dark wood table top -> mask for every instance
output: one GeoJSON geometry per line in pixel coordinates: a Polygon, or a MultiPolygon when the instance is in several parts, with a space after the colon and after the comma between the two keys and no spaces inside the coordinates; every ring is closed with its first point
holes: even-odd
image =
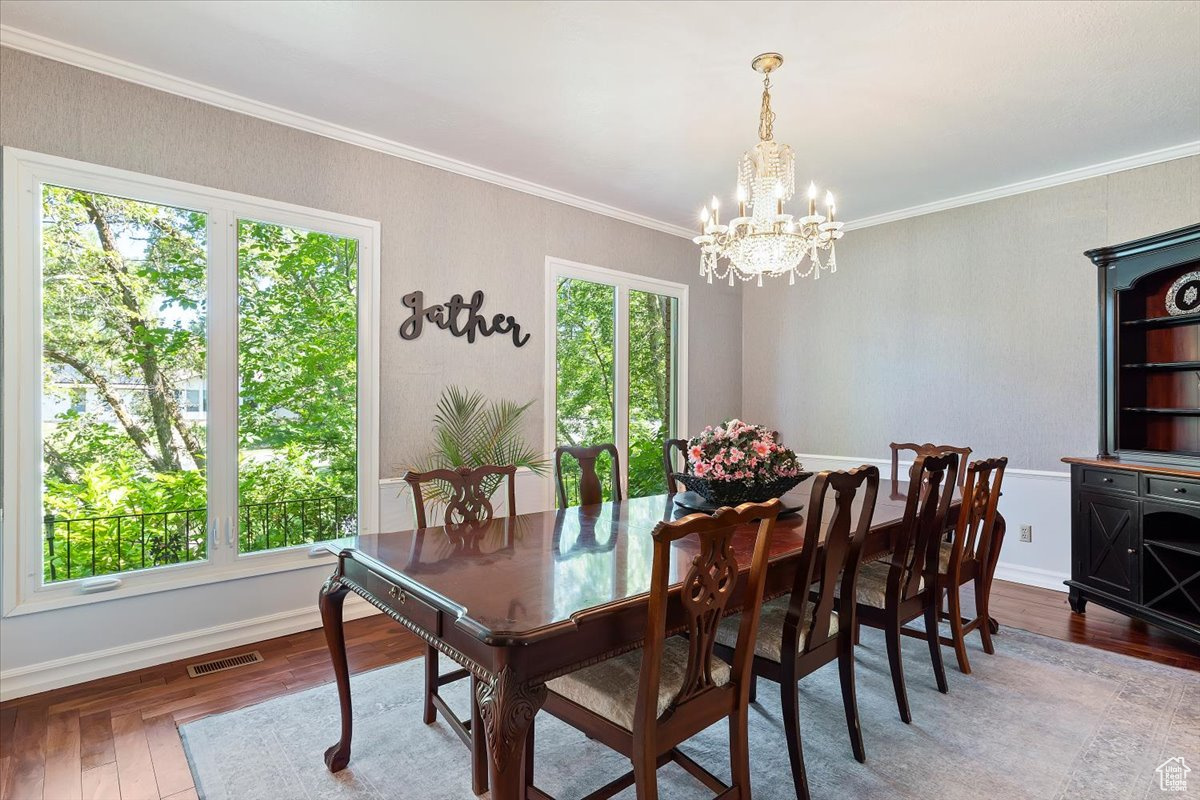
{"type": "MultiPolygon", "coordinates": [[[[487,643],[541,640],[611,611],[617,606],[638,602],[648,593],[653,549],[651,533],[657,522],[682,515],[667,494],[593,506],[522,514],[493,520],[472,531],[442,527],[355,536],[326,542],[326,548],[361,563],[456,619],[455,625],[487,643]]],[[[871,530],[876,541],[867,543],[866,552],[887,549],[886,533],[894,532],[903,515],[907,483],[882,480],[871,530]]],[[[779,519],[771,546],[772,562],[796,556],[802,549],[804,510],[779,519]]],[[[689,567],[695,544],[685,540],[676,544],[671,565],[674,579],[681,583],[689,567]]],[[[753,540],[750,526],[746,535],[734,537],[737,561],[748,568],[753,540]]],[[[808,504],[808,482],[787,499],[808,504]]],[[[833,504],[827,502],[826,517],[831,516],[833,504]]]]}

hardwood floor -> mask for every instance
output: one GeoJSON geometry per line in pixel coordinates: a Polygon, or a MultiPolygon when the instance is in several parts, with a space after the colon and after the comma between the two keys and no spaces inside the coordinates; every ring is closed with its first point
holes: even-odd
{"type": "MultiPolygon", "coordinates": [[[[0,800],[185,800],[197,797],[176,726],[212,714],[228,711],[333,680],[322,631],[313,630],[219,653],[215,656],[258,649],[265,662],[191,680],[185,666],[202,658],[179,661],[0,704],[0,800]]],[[[1003,627],[996,646],[1003,648],[1003,628],[1009,626],[1200,672],[1200,647],[1091,604],[1085,617],[1071,614],[1063,593],[997,581],[992,591],[992,612],[1003,627]]],[[[361,672],[408,659],[424,651],[422,642],[382,615],[347,623],[347,650],[352,672],[361,672]]]]}

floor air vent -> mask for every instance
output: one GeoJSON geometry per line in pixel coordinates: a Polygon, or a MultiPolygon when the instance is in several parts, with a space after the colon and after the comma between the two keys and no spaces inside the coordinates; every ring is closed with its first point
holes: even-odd
{"type": "Polygon", "coordinates": [[[214,673],[228,670],[256,663],[260,663],[265,660],[257,650],[220,659],[189,665],[186,670],[191,678],[195,678],[214,673]]]}

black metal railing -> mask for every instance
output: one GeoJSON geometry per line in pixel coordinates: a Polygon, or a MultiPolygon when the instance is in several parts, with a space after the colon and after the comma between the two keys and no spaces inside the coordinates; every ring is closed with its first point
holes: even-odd
{"type": "MultiPolygon", "coordinates": [[[[207,508],[176,510],[65,519],[52,514],[44,516],[44,581],[55,582],[203,560],[207,557],[207,508]]],[[[240,509],[239,538],[240,552],[252,552],[316,542],[354,534],[357,529],[357,503],[354,494],[245,504],[240,509]]]]}
{"type": "Polygon", "coordinates": [[[344,495],[247,504],[240,507],[239,538],[241,552],[254,552],[328,540],[356,534],[357,528],[357,498],[353,495],[344,495]]]}
{"type": "Polygon", "coordinates": [[[114,573],[205,559],[207,543],[207,511],[204,507],[171,511],[65,519],[50,514],[44,517],[44,552],[45,580],[53,582],[114,573]]]}

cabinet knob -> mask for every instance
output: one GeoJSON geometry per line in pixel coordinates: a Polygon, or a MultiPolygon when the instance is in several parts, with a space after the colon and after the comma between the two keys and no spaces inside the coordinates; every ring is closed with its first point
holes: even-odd
{"type": "Polygon", "coordinates": [[[1185,487],[1174,487],[1173,490],[1176,493],[1181,494],[1185,494],[1187,490],[1186,489],[1185,487]]]}
{"type": "Polygon", "coordinates": [[[1135,554],[1135,549],[1131,548],[1127,550],[1127,553],[1131,555],[1135,554]]]}
{"type": "Polygon", "coordinates": [[[404,592],[398,587],[393,585],[390,588],[388,593],[391,598],[401,603],[404,603],[406,598],[404,592]]]}
{"type": "Polygon", "coordinates": [[[1110,477],[1104,477],[1103,479],[1102,477],[1102,482],[1107,483],[1112,483],[1113,479],[1110,477]]]}

